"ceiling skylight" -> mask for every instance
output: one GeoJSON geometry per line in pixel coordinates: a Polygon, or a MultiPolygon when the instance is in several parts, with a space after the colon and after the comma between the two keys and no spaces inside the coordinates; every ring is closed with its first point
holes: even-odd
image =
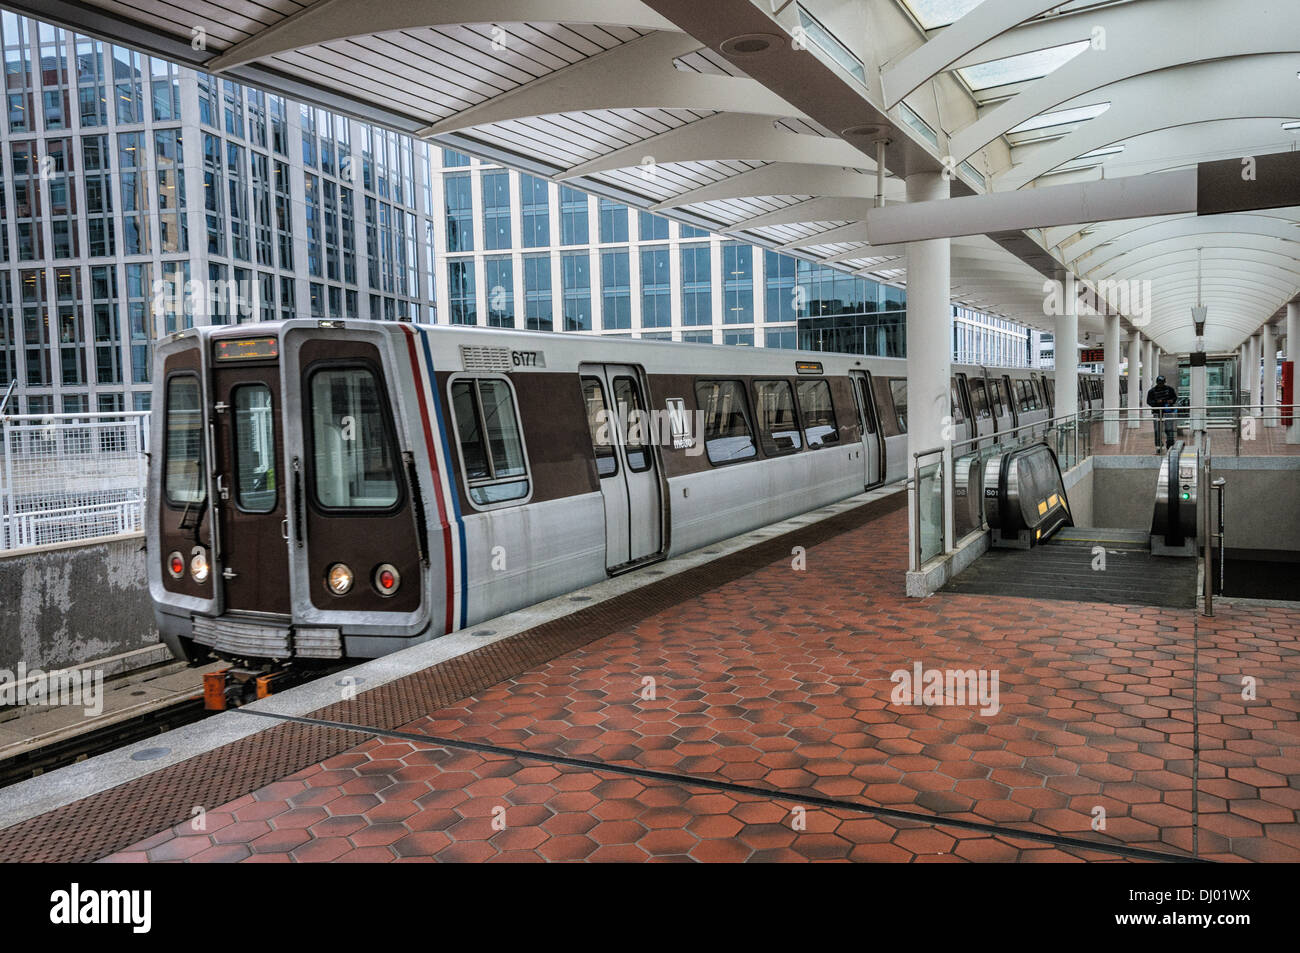
{"type": "Polygon", "coordinates": [[[1031,52],[963,68],[957,71],[972,89],[977,91],[1040,78],[1049,74],[1090,47],[1088,40],[1031,52]]]}
{"type": "Polygon", "coordinates": [[[953,23],[979,4],[982,0],[904,0],[907,6],[925,29],[930,30],[953,23]]]}
{"type": "Polygon", "coordinates": [[[1108,102],[1044,113],[1027,120],[1008,131],[1012,134],[1018,133],[1084,121],[1096,117],[1105,111],[1111,105],[1108,102]]]}

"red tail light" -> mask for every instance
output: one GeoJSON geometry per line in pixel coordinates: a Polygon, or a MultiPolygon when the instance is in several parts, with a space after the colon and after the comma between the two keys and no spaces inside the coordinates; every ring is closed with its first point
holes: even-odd
{"type": "Polygon", "coordinates": [[[396,592],[400,584],[400,575],[394,566],[390,564],[382,564],[374,570],[373,581],[374,587],[379,594],[385,596],[391,596],[396,592]]]}
{"type": "Polygon", "coordinates": [[[169,555],[167,565],[170,575],[174,578],[179,578],[183,575],[185,568],[185,562],[182,556],[179,552],[174,552],[169,555]]]}

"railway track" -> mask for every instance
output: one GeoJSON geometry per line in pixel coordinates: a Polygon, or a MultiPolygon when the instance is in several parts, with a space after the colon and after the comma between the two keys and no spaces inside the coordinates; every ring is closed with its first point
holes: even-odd
{"type": "MultiPolygon", "coordinates": [[[[0,789],[39,775],[192,723],[220,712],[205,710],[203,685],[199,683],[164,696],[107,712],[95,718],[82,720],[73,725],[46,732],[0,748],[0,789]]],[[[281,690],[339,672],[347,665],[330,665],[310,672],[297,672],[294,678],[283,683],[281,690]]]]}
{"type": "Polygon", "coordinates": [[[204,710],[202,689],[199,687],[106,714],[78,725],[76,730],[62,730],[31,738],[0,751],[0,787],[6,786],[202,719],[212,713],[204,710]]]}

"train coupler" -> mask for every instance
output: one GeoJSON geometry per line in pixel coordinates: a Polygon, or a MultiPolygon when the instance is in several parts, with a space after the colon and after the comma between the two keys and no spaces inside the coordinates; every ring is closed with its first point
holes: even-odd
{"type": "Polygon", "coordinates": [[[239,707],[252,701],[268,697],[296,682],[292,669],[286,666],[254,668],[232,666],[204,674],[204,708],[210,711],[221,711],[239,707]]]}

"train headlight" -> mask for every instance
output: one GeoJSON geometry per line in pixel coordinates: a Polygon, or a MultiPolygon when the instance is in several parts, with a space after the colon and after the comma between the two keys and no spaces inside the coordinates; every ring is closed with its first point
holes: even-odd
{"type": "Polygon", "coordinates": [[[167,561],[167,568],[172,578],[178,579],[183,576],[185,569],[184,557],[177,551],[170,554],[167,561]]]}
{"type": "Polygon", "coordinates": [[[354,578],[352,570],[346,565],[342,563],[335,563],[328,569],[326,582],[329,589],[335,595],[345,595],[353,586],[354,578]]]}
{"type": "Polygon", "coordinates": [[[373,586],[381,596],[391,596],[396,592],[400,584],[400,575],[395,567],[390,564],[382,564],[375,569],[373,577],[373,586]]]}
{"type": "Polygon", "coordinates": [[[209,566],[205,550],[201,547],[196,547],[193,552],[190,564],[190,573],[195,582],[200,583],[204,583],[207,579],[209,575],[209,566]]]}

